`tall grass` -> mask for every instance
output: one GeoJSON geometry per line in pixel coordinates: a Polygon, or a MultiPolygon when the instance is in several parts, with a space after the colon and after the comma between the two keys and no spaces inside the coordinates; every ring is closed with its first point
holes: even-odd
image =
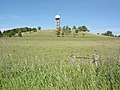
{"type": "Polygon", "coordinates": [[[49,90],[47,89],[56,90],[75,90],[73,89],[82,90],[118,90],[120,89],[119,85],[120,87],[120,62],[111,58],[109,59],[107,59],[98,66],[99,67],[94,66],[94,64],[90,63],[77,63],[77,64],[73,66],[71,63],[66,61],[60,60],[53,62],[44,60],[42,61],[34,62],[34,60],[29,61],[30,59],[31,58],[26,58],[23,60],[19,61],[16,59],[12,58],[8,58],[1,61],[1,65],[2,65],[0,70],[1,74],[0,79],[0,83],[1,89],[6,90],[42,90],[40,89],[49,90]]]}
{"type": "Polygon", "coordinates": [[[51,32],[50,33],[44,31],[43,34],[36,33],[34,34],[24,36],[26,37],[18,38],[3,38],[7,46],[7,47],[2,43],[0,41],[0,90],[120,90],[120,59],[119,57],[120,53],[119,48],[120,42],[118,39],[108,38],[104,37],[106,39],[104,41],[103,37],[99,37],[94,36],[90,39],[90,35],[84,37],[84,40],[78,37],[67,37],[57,38],[52,35],[47,37],[47,33],[50,34],[51,32]],[[76,63],[73,65],[70,57],[71,53],[75,53],[78,56],[82,56],[89,55],[91,58],[94,52],[97,52],[100,56],[100,62],[98,66],[96,67],[92,62],[88,60],[78,59],[76,63]],[[40,38],[39,35],[43,35],[40,38]],[[97,38],[92,38],[95,37],[97,38]]]}

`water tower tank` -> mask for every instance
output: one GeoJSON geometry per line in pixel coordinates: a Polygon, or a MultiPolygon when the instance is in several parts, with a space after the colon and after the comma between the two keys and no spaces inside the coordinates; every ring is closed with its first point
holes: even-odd
{"type": "Polygon", "coordinates": [[[60,15],[56,15],[55,18],[57,20],[61,19],[60,18],[60,15]]]}

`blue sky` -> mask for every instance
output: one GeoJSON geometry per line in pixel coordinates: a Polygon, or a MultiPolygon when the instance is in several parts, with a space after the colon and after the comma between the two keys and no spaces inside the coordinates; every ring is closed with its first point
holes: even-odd
{"type": "Polygon", "coordinates": [[[118,35],[120,34],[120,0],[0,0],[0,30],[9,29],[9,28],[24,27],[26,26],[31,27],[36,27],[40,26],[44,29],[51,29],[55,28],[55,20],[54,18],[56,14],[60,14],[61,16],[61,26],[68,25],[71,27],[75,25],[76,26],[80,26],[84,25],[87,26],[90,31],[94,33],[102,33],[109,30],[118,35]]]}

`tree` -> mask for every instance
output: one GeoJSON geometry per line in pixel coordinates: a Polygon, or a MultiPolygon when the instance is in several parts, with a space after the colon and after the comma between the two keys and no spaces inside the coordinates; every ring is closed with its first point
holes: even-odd
{"type": "Polygon", "coordinates": [[[15,36],[16,33],[12,30],[11,29],[10,34],[13,36],[15,36]]]}
{"type": "Polygon", "coordinates": [[[34,32],[37,32],[37,29],[36,28],[32,28],[33,33],[34,32]]]}
{"type": "Polygon", "coordinates": [[[107,36],[113,36],[112,31],[108,31],[106,32],[107,36]]]}
{"type": "Polygon", "coordinates": [[[97,35],[100,35],[100,33],[97,33],[97,35]]]}
{"type": "Polygon", "coordinates": [[[61,28],[58,28],[56,35],[57,33],[57,37],[60,37],[61,28]]]}
{"type": "Polygon", "coordinates": [[[69,28],[67,24],[66,26],[66,30],[69,30],[69,28]]]}
{"type": "Polygon", "coordinates": [[[30,31],[30,28],[26,27],[22,28],[24,30],[22,31],[20,29],[20,32],[24,32],[30,31]]]}
{"type": "Polygon", "coordinates": [[[65,34],[67,35],[71,33],[71,28],[67,25],[68,26],[64,26],[63,25],[62,30],[64,33],[65,34]]]}
{"type": "Polygon", "coordinates": [[[85,26],[79,26],[78,29],[80,31],[86,32],[89,31],[87,27],[85,26]]]}
{"type": "Polygon", "coordinates": [[[41,28],[42,27],[38,26],[38,30],[41,30],[41,28]]]}
{"type": "Polygon", "coordinates": [[[75,29],[75,34],[78,34],[78,29],[75,29]]]}
{"type": "Polygon", "coordinates": [[[0,29],[0,36],[1,38],[3,34],[2,33],[0,29]]]}
{"type": "Polygon", "coordinates": [[[31,34],[31,31],[36,32],[37,32],[37,29],[35,28],[24,27],[22,28],[16,28],[9,30],[3,31],[3,36],[11,37],[16,35],[17,33],[17,36],[20,31],[21,33],[24,32],[30,32],[31,34]]]}
{"type": "Polygon", "coordinates": [[[71,33],[71,28],[68,28],[68,34],[71,33]]]}
{"type": "Polygon", "coordinates": [[[82,26],[82,31],[87,32],[85,31],[89,31],[88,30],[86,26],[82,26]]]}
{"type": "Polygon", "coordinates": [[[76,30],[77,29],[76,26],[72,26],[74,27],[71,29],[76,30]]]}
{"type": "Polygon", "coordinates": [[[102,35],[109,36],[114,36],[112,33],[112,31],[108,31],[104,33],[102,33],[102,35]]]}
{"type": "Polygon", "coordinates": [[[62,35],[63,37],[66,32],[66,27],[64,25],[62,28],[62,35]]]}
{"type": "Polygon", "coordinates": [[[67,28],[64,26],[63,25],[62,30],[65,30],[67,28]]]}
{"type": "Polygon", "coordinates": [[[16,33],[12,30],[8,30],[7,32],[6,30],[6,36],[10,37],[15,36],[16,33]]]}
{"type": "Polygon", "coordinates": [[[78,29],[79,31],[83,31],[81,26],[79,26],[78,29]]]}
{"type": "Polygon", "coordinates": [[[90,32],[90,30],[87,30],[87,32],[90,32]]]}

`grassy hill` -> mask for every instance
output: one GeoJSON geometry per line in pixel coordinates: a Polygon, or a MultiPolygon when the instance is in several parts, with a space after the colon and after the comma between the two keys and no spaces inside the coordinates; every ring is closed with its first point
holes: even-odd
{"type": "Polygon", "coordinates": [[[7,90],[18,90],[16,89],[25,90],[75,90],[73,89],[82,90],[119,90],[120,81],[119,77],[120,77],[120,43],[120,38],[108,37],[86,33],[83,37],[83,35],[84,34],[80,33],[74,37],[73,35],[66,35],[63,37],[57,37],[54,30],[45,30],[47,31],[42,31],[29,33],[25,33],[24,32],[23,37],[14,37],[10,38],[4,37],[6,38],[0,38],[0,89],[7,90]],[[93,57],[93,54],[96,53],[100,56],[100,64],[98,67],[94,66],[94,65],[91,60],[87,59],[77,59],[74,65],[73,65],[71,61],[71,57],[70,57],[73,53],[77,56],[86,56],[93,57]]]}

